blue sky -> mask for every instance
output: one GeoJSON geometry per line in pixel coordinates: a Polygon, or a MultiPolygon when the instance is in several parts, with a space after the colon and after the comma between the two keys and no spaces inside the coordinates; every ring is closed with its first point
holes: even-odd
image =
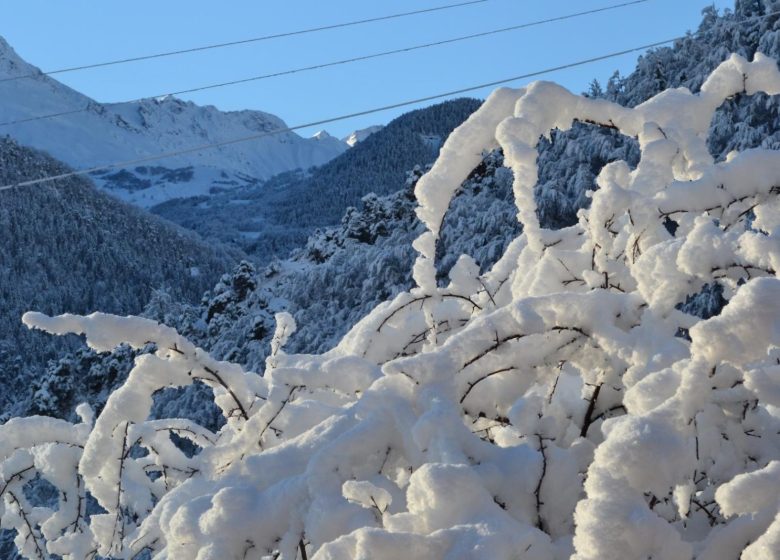
{"type": "MultiPolygon", "coordinates": [[[[258,109],[277,114],[290,126],[509,77],[678,36],[697,27],[703,6],[714,5],[719,9],[733,7],[733,0],[650,0],[644,4],[450,45],[183,96],[200,104],[212,104],[223,110],[258,109]]],[[[22,57],[44,70],[240,39],[455,3],[451,0],[397,0],[385,3],[350,0],[300,0],[293,2],[174,0],[135,0],[128,2],[5,0],[0,31],[22,57]]],[[[621,0],[489,0],[484,3],[405,18],[234,47],[59,75],[57,79],[101,102],[119,101],[415,45],[615,4],[621,0]]],[[[603,82],[616,70],[631,72],[638,54],[629,55],[547,75],[540,79],[554,80],[577,92],[583,91],[594,77],[603,82]]],[[[375,123],[386,123],[408,107],[331,124],[324,128],[338,137],[375,123]]],[[[472,95],[484,98],[488,88],[472,95]]],[[[303,136],[316,131],[304,129],[303,136]]]]}

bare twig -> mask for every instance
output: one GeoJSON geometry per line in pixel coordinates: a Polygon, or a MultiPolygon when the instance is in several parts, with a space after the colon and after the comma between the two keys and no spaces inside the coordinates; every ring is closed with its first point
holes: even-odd
{"type": "Polygon", "coordinates": [[[222,378],[217,371],[213,370],[205,365],[204,370],[208,373],[213,376],[216,381],[226,390],[227,390],[236,404],[241,413],[241,416],[245,419],[243,420],[248,420],[249,417],[243,405],[240,401],[235,393],[222,378]]]}
{"type": "Polygon", "coordinates": [[[19,499],[12,491],[8,491],[8,495],[12,504],[14,504],[18,509],[20,515],[26,526],[28,533],[24,540],[32,539],[37,556],[42,560],[46,558],[43,547],[39,541],[44,537],[37,535],[27,513],[24,509],[19,499]]]}
{"type": "Polygon", "coordinates": [[[282,401],[280,407],[266,424],[260,432],[258,439],[258,445],[262,446],[262,440],[263,436],[268,429],[271,428],[271,425],[281,413],[287,405],[290,402],[295,391],[303,387],[303,386],[296,385],[291,388],[289,393],[287,397],[282,401]]]}
{"type": "Polygon", "coordinates": [[[495,375],[506,372],[515,370],[515,367],[507,367],[497,370],[493,371],[489,373],[484,374],[474,381],[469,383],[467,389],[464,393],[459,402],[462,404],[468,396],[474,387],[481,382],[495,375]]]}
{"type": "Polygon", "coordinates": [[[593,414],[598,397],[602,387],[603,383],[599,383],[595,388],[591,397],[584,417],[580,435],[583,437],[587,437],[587,433],[590,426],[594,422],[593,414]]]}
{"type": "Polygon", "coordinates": [[[546,448],[544,444],[544,439],[541,434],[536,433],[539,443],[539,450],[542,457],[542,470],[536,487],[534,491],[537,515],[537,528],[546,533],[545,523],[541,513],[541,508],[544,503],[541,498],[541,490],[546,475],[547,463],[546,448]]]}

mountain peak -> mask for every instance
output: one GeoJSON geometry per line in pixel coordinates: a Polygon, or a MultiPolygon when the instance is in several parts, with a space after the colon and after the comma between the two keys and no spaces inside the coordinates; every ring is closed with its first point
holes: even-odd
{"type": "Polygon", "coordinates": [[[282,119],[269,113],[255,110],[223,111],[212,105],[201,105],[172,95],[121,103],[99,103],[46,75],[20,58],[6,40],[0,38],[0,79],[33,74],[36,78],[7,81],[3,86],[3,101],[0,105],[0,122],[21,121],[2,130],[23,144],[45,151],[73,167],[86,168],[163,153],[185,151],[181,155],[157,161],[153,166],[157,171],[154,178],[134,169],[92,177],[97,184],[118,197],[142,206],[154,205],[174,197],[209,195],[213,190],[233,188],[245,183],[265,180],[281,172],[321,165],[348,149],[347,145],[329,135],[315,138],[303,138],[289,130],[282,119]],[[190,153],[189,148],[209,144],[222,144],[222,148],[190,153]],[[253,142],[234,142],[235,138],[253,138],[253,142]],[[37,116],[60,114],[57,118],[37,119],[37,116]]]}
{"type": "Polygon", "coordinates": [[[0,35],[0,58],[6,59],[10,57],[19,58],[14,50],[4,37],[0,35]]]}
{"type": "Polygon", "coordinates": [[[353,132],[348,136],[342,139],[343,142],[347,143],[350,147],[354,147],[354,145],[366,139],[367,137],[383,128],[383,125],[374,125],[363,129],[357,130],[353,132]]]}
{"type": "Polygon", "coordinates": [[[318,140],[324,140],[334,138],[334,137],[325,130],[320,130],[311,137],[318,140]]]}

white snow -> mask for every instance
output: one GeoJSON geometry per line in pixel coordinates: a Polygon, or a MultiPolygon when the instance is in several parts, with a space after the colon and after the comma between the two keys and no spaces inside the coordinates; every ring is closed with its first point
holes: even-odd
{"type": "MultiPolygon", "coordinates": [[[[23,144],[45,151],[75,168],[86,168],[260,134],[284,128],[286,124],[274,115],[252,110],[224,112],[212,106],[201,106],[169,96],[136,102],[102,104],[40,73],[37,77],[6,81],[1,84],[3,102],[0,106],[0,119],[2,123],[89,108],[85,111],[0,127],[0,133],[10,135],[23,144]]],[[[321,165],[349,148],[347,144],[332,137],[304,139],[291,131],[201,152],[151,162],[146,166],[174,169],[192,166],[196,169],[194,179],[181,183],[163,181],[146,192],[119,187],[110,190],[121,198],[145,207],[176,197],[207,194],[215,179],[228,179],[242,183],[242,178],[265,179],[284,171],[321,165]]],[[[0,78],[39,73],[38,69],[22,60],[0,36],[0,78]]],[[[142,180],[147,177],[131,168],[131,172],[142,180]]],[[[105,183],[100,179],[95,179],[99,187],[105,183]]]]}
{"type": "Polygon", "coordinates": [[[103,315],[50,317],[26,313],[25,324],[57,334],[83,333],[92,347],[104,351],[124,341],[137,347],[153,341],[158,351],[139,357],[126,383],[111,396],[93,424],[86,410],[79,425],[33,417],[0,425],[0,476],[3,480],[2,526],[18,530],[17,545],[30,558],[45,546],[51,553],[132,557],[146,549],[157,559],[297,558],[332,559],[350,558],[596,560],[776,560],[780,555],[780,416],[778,382],[780,367],[779,191],[780,153],[748,151],[716,165],[706,149],[706,132],[716,106],[735,93],[780,92],[780,71],[759,54],[752,64],[735,55],[713,73],[699,96],[682,89],[667,91],[632,109],[578,96],[542,81],[518,90],[500,89],[448,139],[435,166],[417,185],[419,215],[427,229],[414,244],[420,255],[413,272],[419,286],[375,308],[330,351],[320,355],[288,355],[283,348],[297,326],[289,314],[280,313],[264,375],[215,360],[170,329],[147,320],[103,315]],[[524,230],[493,269],[482,276],[471,258],[461,257],[444,288],[437,282],[435,256],[441,222],[457,189],[486,151],[499,146],[514,173],[515,199],[524,230]],[[612,127],[639,140],[643,158],[635,170],[617,161],[602,169],[590,209],[580,211],[578,224],[555,232],[540,227],[534,200],[537,142],[553,128],[567,128],[576,120],[612,127]],[[227,422],[216,434],[182,419],[148,420],[154,392],[198,381],[210,385],[227,422]],[[71,497],[88,490],[106,511],[63,528],[74,502],[61,497],[59,509],[34,508],[23,500],[21,487],[36,471],[71,497]],[[722,284],[729,301],[720,315],[703,321],[677,310],[677,305],[712,281],[722,284]],[[167,437],[172,432],[191,440],[201,451],[189,458],[167,437]],[[674,235],[666,229],[667,218],[678,224],[674,235]]]}
{"type": "Polygon", "coordinates": [[[385,127],[382,125],[373,125],[366,128],[354,131],[348,136],[341,140],[351,147],[353,147],[358,143],[363,141],[367,138],[372,134],[378,131],[385,127]]]}

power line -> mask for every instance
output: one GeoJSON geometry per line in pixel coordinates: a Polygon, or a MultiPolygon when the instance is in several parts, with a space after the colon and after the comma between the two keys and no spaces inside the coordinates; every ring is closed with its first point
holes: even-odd
{"type": "Polygon", "coordinates": [[[487,2],[491,0],[470,0],[464,2],[376,17],[299,30],[268,35],[234,41],[213,44],[134,57],[83,65],[68,67],[40,73],[34,73],[1,79],[0,82],[36,77],[42,75],[51,75],[122,64],[209,50],[270,40],[301,35],[323,31],[348,27],[427,13],[435,12],[487,2]]]}
{"type": "Polygon", "coordinates": [[[127,160],[25,181],[0,187],[0,192],[18,187],[29,186],[86,174],[125,167],[162,159],[199,152],[205,150],[236,144],[303,129],[322,125],[434,100],[475,91],[570,68],[576,67],[668,44],[685,37],[673,38],[570,63],[512,77],[419,98],[307,123],[249,136],[219,142],[200,145],[190,148],[127,160]]]}
{"type": "MultiPolygon", "coordinates": [[[[680,36],[636,47],[533,72],[451,91],[357,112],[258,134],[215,143],[206,144],[186,149],[137,158],[36,179],[0,186],[0,192],[22,186],[29,186],[66,178],[153,161],[254,140],[307,128],[412,105],[505,84],[516,81],[613,58],[624,55],[657,47],[703,34],[699,32],[680,36]]],[[[774,12],[729,23],[731,27],[780,15],[780,10],[774,12]]],[[[704,30],[710,32],[714,30],[704,30]]]]}
{"type": "MultiPolygon", "coordinates": [[[[463,36],[365,55],[303,67],[229,81],[211,84],[129,100],[124,103],[134,103],[169,96],[176,96],[268,79],[367,60],[439,46],[445,45],[527,28],[584,16],[644,3],[651,0],[629,0],[621,3],[598,8],[516,25],[463,36]]],[[[86,112],[90,109],[90,105],[82,108],[24,118],[5,122],[0,122],[0,126],[8,126],[86,112]]]]}

